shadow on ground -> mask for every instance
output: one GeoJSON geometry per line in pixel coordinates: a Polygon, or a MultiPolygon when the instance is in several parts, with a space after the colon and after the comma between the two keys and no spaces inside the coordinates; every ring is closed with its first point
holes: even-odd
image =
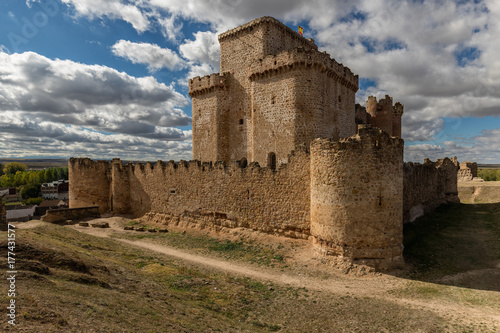
{"type": "Polygon", "coordinates": [[[420,218],[413,223],[404,226],[404,258],[410,268],[404,277],[416,280],[435,283],[481,290],[500,291],[500,203],[486,203],[484,204],[456,204],[441,206],[432,213],[420,218]]]}

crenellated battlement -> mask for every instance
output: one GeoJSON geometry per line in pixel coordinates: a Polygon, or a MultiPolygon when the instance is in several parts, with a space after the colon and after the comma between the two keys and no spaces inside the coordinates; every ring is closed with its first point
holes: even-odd
{"type": "Polygon", "coordinates": [[[280,73],[303,68],[315,69],[321,72],[325,72],[331,77],[345,85],[355,92],[359,89],[359,79],[358,75],[354,75],[350,69],[331,58],[329,54],[325,52],[322,53],[315,50],[307,50],[300,47],[290,50],[281,52],[276,55],[269,55],[262,59],[255,60],[252,64],[249,70],[249,76],[252,81],[262,77],[280,74],[280,73]]]}
{"type": "Polygon", "coordinates": [[[222,74],[216,73],[202,77],[195,77],[189,80],[189,96],[194,97],[214,91],[218,89],[227,89],[227,84],[226,84],[229,73],[224,73],[222,74]]]}
{"type": "Polygon", "coordinates": [[[338,141],[330,139],[315,139],[311,144],[311,149],[321,149],[344,150],[349,151],[368,145],[378,149],[389,146],[400,147],[404,147],[404,140],[398,137],[392,137],[386,132],[380,129],[367,124],[358,125],[358,134],[354,136],[340,139],[338,141]]]}
{"type": "Polygon", "coordinates": [[[401,116],[403,115],[404,111],[404,105],[399,102],[397,102],[394,106],[394,115],[401,116]]]}
{"type": "Polygon", "coordinates": [[[385,98],[381,99],[377,103],[377,98],[374,96],[369,96],[366,103],[366,107],[357,104],[355,118],[357,124],[369,124],[382,129],[392,136],[401,137],[401,120],[404,110],[404,105],[397,101],[393,106],[393,99],[390,95],[385,95],[385,98]]]}
{"type": "Polygon", "coordinates": [[[318,48],[312,39],[307,39],[275,18],[266,16],[254,20],[230,30],[223,33],[218,36],[219,43],[221,43],[227,40],[237,38],[243,34],[252,31],[261,25],[269,24],[274,26],[283,32],[287,38],[291,38],[303,44],[305,47],[317,50],[318,48]]]}

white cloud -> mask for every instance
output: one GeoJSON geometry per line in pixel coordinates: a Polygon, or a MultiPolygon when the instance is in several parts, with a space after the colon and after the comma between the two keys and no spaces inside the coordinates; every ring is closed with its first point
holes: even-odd
{"type": "Polygon", "coordinates": [[[119,156],[128,155],[127,151],[143,147],[144,151],[153,154],[153,150],[157,153],[156,157],[169,155],[174,151],[180,151],[182,156],[186,156],[190,146],[191,131],[184,131],[174,127],[190,125],[191,120],[180,108],[187,104],[186,98],[171,88],[151,77],[137,78],[104,66],[82,64],[66,60],[52,60],[32,52],[10,55],[0,51],[0,110],[2,114],[0,121],[0,131],[4,134],[0,142],[0,146],[7,147],[2,153],[13,157],[24,144],[24,151],[40,154],[55,151],[81,151],[90,146],[108,151],[121,151],[119,156]],[[26,138],[42,140],[32,146],[26,142],[26,138]]]}
{"type": "Polygon", "coordinates": [[[426,158],[434,160],[445,157],[452,157],[457,156],[460,161],[475,161],[486,164],[491,163],[496,164],[500,159],[500,129],[494,129],[490,130],[485,130],[479,135],[469,140],[466,139],[462,140],[458,139],[454,141],[445,141],[442,145],[430,144],[407,145],[405,148],[405,160],[411,161],[422,162],[426,158]]]}
{"type": "Polygon", "coordinates": [[[131,1],[127,2],[119,0],[108,0],[104,1],[100,0],[60,0],[65,4],[73,8],[78,16],[83,16],[91,19],[107,17],[111,19],[121,19],[129,23],[140,33],[141,33],[149,29],[150,25],[148,17],[148,9],[140,4],[144,1],[131,1]]]}
{"type": "Polygon", "coordinates": [[[171,15],[170,17],[162,17],[160,14],[157,19],[160,26],[161,27],[161,31],[164,37],[173,42],[177,42],[179,40],[183,38],[182,30],[183,26],[183,22],[177,22],[179,21],[175,15],[171,15]]]}
{"type": "Polygon", "coordinates": [[[185,62],[173,51],[167,48],[162,48],[156,44],[142,43],[136,43],[124,40],[120,40],[112,46],[112,52],[117,56],[127,59],[136,64],[147,64],[149,71],[156,71],[163,68],[166,68],[172,71],[180,70],[186,67],[185,62]]]}
{"type": "Polygon", "coordinates": [[[378,84],[367,91],[360,91],[356,100],[364,101],[369,93],[381,97],[387,93],[405,105],[403,134],[407,141],[436,139],[443,127],[443,118],[476,117],[500,114],[500,20],[500,6],[497,0],[471,1],[445,1],[433,0],[419,1],[379,0],[320,0],[304,1],[298,0],[254,1],[232,0],[133,0],[127,1],[61,0],[73,8],[78,15],[94,18],[107,16],[112,19],[122,19],[133,25],[139,33],[159,27],[170,41],[180,41],[180,21],[209,23],[212,31],[196,32],[193,40],[186,40],[179,47],[179,54],[186,59],[189,66],[189,76],[203,75],[219,71],[219,48],[216,38],[217,34],[258,17],[269,15],[295,24],[306,21],[308,28],[305,33],[307,37],[313,37],[321,49],[328,51],[336,60],[345,64],[361,77],[375,80],[378,84]]]}
{"type": "Polygon", "coordinates": [[[188,78],[199,76],[209,75],[209,74],[220,71],[220,48],[217,36],[217,34],[212,32],[196,32],[194,35],[195,40],[185,40],[183,44],[179,46],[179,51],[182,56],[189,61],[190,67],[188,78]]]}

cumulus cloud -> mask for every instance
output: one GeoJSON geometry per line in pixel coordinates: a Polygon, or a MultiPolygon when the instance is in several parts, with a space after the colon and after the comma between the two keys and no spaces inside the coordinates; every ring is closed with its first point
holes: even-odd
{"type": "Polygon", "coordinates": [[[217,34],[212,32],[196,32],[194,35],[195,40],[185,40],[183,44],[179,46],[180,54],[186,59],[187,59],[190,65],[189,77],[202,76],[210,74],[215,72],[219,72],[220,68],[220,47],[218,41],[217,34]]]}
{"type": "MultiPolygon", "coordinates": [[[[131,24],[137,31],[141,33],[147,30],[150,26],[150,21],[148,17],[148,8],[141,6],[141,1],[132,1],[110,0],[105,1],[99,0],[60,0],[65,4],[73,8],[77,16],[82,16],[93,19],[106,17],[112,19],[121,19],[131,24]]],[[[35,0],[29,0],[32,2],[35,0]]]]}
{"type": "Polygon", "coordinates": [[[430,158],[434,160],[445,157],[452,157],[457,156],[460,161],[479,161],[486,164],[490,163],[494,164],[498,162],[500,155],[500,129],[493,129],[489,130],[483,130],[481,134],[470,139],[462,139],[458,138],[454,141],[446,141],[442,144],[425,144],[407,145],[405,148],[405,160],[423,162],[425,158],[430,158]]]}
{"type": "MultiPolygon", "coordinates": [[[[178,51],[187,64],[189,76],[204,75],[219,71],[219,53],[217,34],[258,17],[269,15],[293,24],[303,23],[307,24],[306,36],[314,38],[321,49],[328,51],[336,60],[346,65],[362,77],[373,80],[376,84],[365,90],[358,92],[357,101],[363,102],[370,93],[382,98],[387,93],[406,105],[403,120],[403,135],[406,142],[438,140],[443,127],[443,118],[478,117],[498,115],[500,108],[500,23],[500,6],[497,0],[463,1],[336,0],[286,0],[267,1],[219,0],[202,1],[198,0],[114,0],[105,2],[94,0],[61,0],[75,10],[76,15],[92,18],[106,17],[128,21],[139,33],[159,27],[166,38],[175,42],[182,40],[180,19],[209,24],[210,30],[195,32],[192,38],[183,41],[178,51]]],[[[40,104],[48,108],[56,107],[51,99],[40,99],[40,104]]],[[[63,108],[76,107],[73,102],[69,105],[57,105],[63,108]]],[[[27,100],[24,107],[29,108],[31,104],[27,100]]]]}
{"type": "Polygon", "coordinates": [[[153,72],[163,68],[166,68],[173,71],[185,68],[186,64],[175,52],[167,48],[162,48],[156,44],[142,43],[137,43],[124,40],[120,40],[112,46],[112,51],[115,55],[129,60],[133,63],[147,65],[148,69],[153,72]]]}
{"type": "MultiPolygon", "coordinates": [[[[76,147],[80,142],[83,146],[91,144],[98,145],[100,139],[104,145],[122,150],[121,157],[129,149],[149,145],[156,140],[156,149],[164,148],[161,155],[165,155],[172,146],[186,147],[190,145],[191,132],[180,130],[175,126],[188,126],[192,121],[180,108],[188,104],[186,98],[173,89],[151,77],[134,77],[105,66],[88,65],[60,59],[53,60],[32,52],[10,55],[0,51],[0,110],[2,114],[0,121],[0,132],[5,133],[2,137],[3,145],[10,148],[3,154],[15,156],[16,148],[27,137],[38,138],[45,143],[50,142],[60,148],[76,147]]],[[[25,150],[33,148],[24,146],[25,150]]]]}

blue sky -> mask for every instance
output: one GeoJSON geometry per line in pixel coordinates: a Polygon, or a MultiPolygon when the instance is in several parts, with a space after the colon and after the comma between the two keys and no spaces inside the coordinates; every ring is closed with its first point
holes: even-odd
{"type": "Polygon", "coordinates": [[[360,89],[357,94],[357,102],[363,105],[370,94],[381,98],[388,94],[405,105],[403,120],[403,137],[405,141],[405,161],[422,161],[426,156],[432,159],[457,156],[460,161],[473,160],[482,163],[500,163],[500,14],[500,4],[493,0],[476,1],[315,0],[311,1],[175,0],[22,0],[1,2],[0,10],[0,157],[62,157],[81,156],[143,160],[191,159],[191,102],[187,92],[187,79],[220,71],[217,34],[261,16],[274,16],[295,30],[299,24],[305,28],[305,36],[314,38],[319,47],[360,76],[360,89]]]}

